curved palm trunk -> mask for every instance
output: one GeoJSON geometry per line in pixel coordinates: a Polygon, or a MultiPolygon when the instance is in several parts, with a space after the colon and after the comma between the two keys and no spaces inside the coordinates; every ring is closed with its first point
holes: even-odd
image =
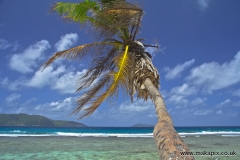
{"type": "Polygon", "coordinates": [[[160,93],[153,84],[151,80],[147,77],[144,82],[145,87],[153,98],[154,99],[152,99],[155,105],[158,118],[158,123],[156,124],[153,132],[155,141],[157,146],[159,155],[161,160],[170,160],[168,159],[175,160],[194,160],[194,156],[181,156],[180,152],[189,152],[189,149],[180,136],[175,130],[173,126],[172,120],[166,109],[166,107],[163,99],[160,93]]]}

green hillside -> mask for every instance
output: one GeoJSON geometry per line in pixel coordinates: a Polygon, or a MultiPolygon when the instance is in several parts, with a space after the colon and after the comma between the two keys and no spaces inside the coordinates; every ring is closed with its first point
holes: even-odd
{"type": "Polygon", "coordinates": [[[0,114],[0,126],[35,126],[54,127],[85,127],[87,126],[81,123],[71,121],[53,120],[50,119],[46,117],[39,115],[30,115],[21,113],[19,114],[0,114]]]}

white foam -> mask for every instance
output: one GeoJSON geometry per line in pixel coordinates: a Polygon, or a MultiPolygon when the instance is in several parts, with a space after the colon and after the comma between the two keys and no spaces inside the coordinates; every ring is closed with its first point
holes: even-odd
{"type": "Polygon", "coordinates": [[[240,136],[240,135],[222,135],[220,136],[227,137],[236,137],[240,136]]]}
{"type": "Polygon", "coordinates": [[[0,134],[0,137],[44,137],[55,136],[59,136],[76,137],[147,137],[152,138],[153,136],[153,134],[152,133],[146,134],[119,134],[111,133],[113,134],[97,133],[69,133],[61,132],[57,132],[54,134],[0,134]]]}
{"type": "Polygon", "coordinates": [[[234,132],[230,131],[228,132],[224,131],[214,132],[207,131],[203,131],[201,132],[190,133],[186,133],[182,132],[184,133],[178,133],[182,136],[183,134],[184,136],[191,135],[198,135],[196,136],[201,135],[240,135],[240,132],[234,132]]]}
{"type": "Polygon", "coordinates": [[[53,134],[0,134],[0,137],[42,137],[55,136],[53,134]]]}
{"type": "Polygon", "coordinates": [[[104,133],[67,133],[61,132],[57,132],[55,133],[59,136],[70,136],[85,137],[153,137],[153,134],[152,133],[146,134],[126,134],[110,133],[112,134],[104,133]]]}
{"type": "Polygon", "coordinates": [[[56,135],[61,136],[77,136],[78,138],[79,134],[80,133],[70,133],[60,132],[56,132],[56,135]]]}
{"type": "Polygon", "coordinates": [[[26,133],[26,131],[14,130],[9,132],[18,133],[26,133]]]}
{"type": "MultiPolygon", "coordinates": [[[[70,133],[64,132],[59,132],[44,134],[26,134],[25,131],[23,131],[15,130],[11,132],[14,134],[0,134],[0,137],[27,137],[25,136],[32,137],[44,137],[55,136],[59,136],[78,137],[147,137],[152,138],[153,136],[153,134],[152,133],[140,134],[129,134],[111,133],[74,133],[68,132],[70,133]]],[[[230,132],[232,131],[226,132],[221,131],[217,132],[204,131],[200,132],[191,133],[183,132],[178,134],[182,137],[189,136],[193,136],[198,137],[202,135],[214,135],[229,136],[240,136],[240,132],[230,132]]]]}
{"type": "Polygon", "coordinates": [[[19,137],[15,134],[0,134],[0,137],[19,137]]]}

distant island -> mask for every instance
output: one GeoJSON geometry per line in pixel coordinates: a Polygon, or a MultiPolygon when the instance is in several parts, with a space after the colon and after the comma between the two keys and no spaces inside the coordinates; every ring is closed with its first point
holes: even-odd
{"type": "Polygon", "coordinates": [[[87,126],[81,123],[76,122],[72,121],[54,120],[52,120],[46,117],[39,115],[30,115],[22,113],[18,114],[0,114],[0,126],[27,126],[50,127],[87,127],[87,126]]]}
{"type": "MultiPolygon", "coordinates": [[[[0,126],[14,126],[12,127],[19,126],[38,127],[88,127],[87,125],[80,123],[72,121],[57,120],[53,120],[48,118],[44,116],[38,115],[31,115],[23,113],[18,113],[20,114],[0,114],[0,126]]],[[[131,127],[154,127],[154,125],[144,124],[139,124],[141,123],[130,126],[131,127]]]]}
{"type": "Polygon", "coordinates": [[[154,125],[144,124],[136,124],[132,126],[130,127],[154,127],[154,125]]]}

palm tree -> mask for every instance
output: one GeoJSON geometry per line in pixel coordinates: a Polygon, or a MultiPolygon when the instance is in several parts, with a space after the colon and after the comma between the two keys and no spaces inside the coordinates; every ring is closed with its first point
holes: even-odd
{"type": "Polygon", "coordinates": [[[149,98],[154,102],[158,118],[158,122],[154,129],[154,136],[158,149],[159,155],[161,159],[195,159],[191,156],[181,157],[180,152],[187,152],[189,151],[186,145],[174,128],[171,118],[166,109],[164,101],[159,91],[159,73],[152,63],[150,54],[144,51],[145,47],[158,47],[156,46],[146,45],[139,41],[143,39],[136,39],[144,12],[138,5],[129,3],[124,0],[103,0],[99,2],[91,0],[85,0],[77,4],[71,3],[65,3],[61,2],[55,3],[53,10],[60,14],[63,18],[72,20],[79,23],[84,27],[90,30],[97,42],[86,44],[62,51],[55,53],[48,61],[43,64],[43,69],[50,65],[55,59],[62,57],[73,60],[81,60],[87,57],[91,57],[90,67],[83,76],[79,78],[77,92],[81,91],[86,88],[88,89],[77,101],[77,107],[71,114],[79,114],[79,120],[92,114],[100,105],[104,101],[112,102],[117,96],[120,88],[127,94],[130,95],[132,102],[135,92],[137,97],[146,100],[149,98]]]}

